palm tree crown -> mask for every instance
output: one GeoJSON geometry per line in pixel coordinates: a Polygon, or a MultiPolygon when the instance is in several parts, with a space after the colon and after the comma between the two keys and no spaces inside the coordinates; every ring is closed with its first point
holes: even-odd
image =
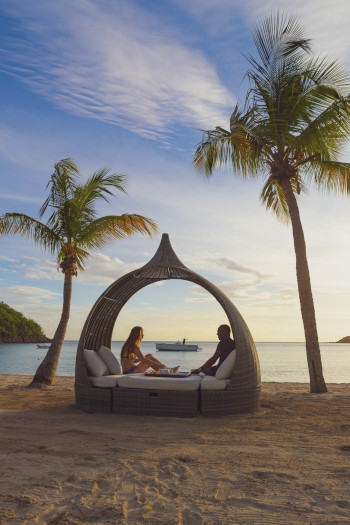
{"type": "Polygon", "coordinates": [[[64,273],[69,272],[76,276],[78,270],[82,271],[92,249],[101,249],[114,240],[140,233],[151,235],[157,231],[157,226],[155,222],[140,215],[134,214],[128,214],[97,217],[96,208],[97,201],[102,199],[108,202],[108,197],[112,196],[114,188],[125,193],[126,175],[110,174],[110,169],[102,168],[89,177],[85,183],[78,184],[79,171],[74,161],[69,158],[60,161],[55,166],[54,171],[48,184],[49,194],[39,211],[39,219],[50,208],[52,212],[46,223],[21,213],[6,213],[0,220],[1,233],[6,234],[18,234],[32,239],[34,243],[49,251],[52,255],[56,255],[58,264],[64,273]]]}
{"type": "Polygon", "coordinates": [[[278,13],[269,17],[258,25],[253,34],[260,61],[251,56],[247,57],[250,67],[246,74],[250,85],[243,110],[237,105],[232,113],[229,131],[219,127],[205,133],[201,143],[196,150],[194,164],[206,175],[212,174],[214,168],[229,163],[235,172],[246,177],[255,177],[264,174],[266,179],[261,194],[261,199],[268,209],[272,209],[279,219],[289,220],[289,213],[281,183],[282,179],[288,179],[295,194],[305,191],[311,183],[322,189],[334,190],[348,193],[350,189],[349,176],[350,164],[339,161],[343,145],[348,138],[350,130],[350,96],[345,94],[349,87],[349,76],[337,61],[311,56],[310,42],[304,35],[298,19],[292,15],[288,17],[278,13]]]}

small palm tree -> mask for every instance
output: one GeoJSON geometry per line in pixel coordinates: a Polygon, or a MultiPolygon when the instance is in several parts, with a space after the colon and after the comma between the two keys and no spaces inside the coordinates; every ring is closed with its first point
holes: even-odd
{"type": "Polygon", "coordinates": [[[260,201],[280,219],[291,221],[296,255],[296,270],[302,316],[304,327],[311,392],[324,392],[328,390],[324,381],[304,235],[297,202],[298,195],[310,185],[326,190],[350,193],[350,164],[339,161],[341,149],[350,132],[350,96],[345,96],[344,91],[349,85],[349,78],[338,62],[312,56],[310,52],[310,41],[305,38],[299,20],[292,15],[288,16],[277,13],[268,17],[257,26],[253,34],[260,61],[250,56],[246,57],[250,65],[247,75],[250,85],[243,110],[237,105],[232,113],[229,131],[219,127],[205,133],[195,153],[194,165],[207,176],[211,175],[214,168],[230,164],[235,174],[245,177],[263,176],[265,180],[260,201]]]}
{"type": "Polygon", "coordinates": [[[45,223],[21,213],[7,213],[0,218],[0,234],[19,235],[30,239],[57,257],[57,262],[64,275],[63,308],[61,318],[46,356],[38,368],[30,386],[51,385],[55,376],[69,318],[72,287],[72,277],[84,270],[84,266],[90,255],[90,250],[103,248],[107,243],[139,233],[151,235],[158,230],[155,222],[142,216],[134,214],[112,215],[97,218],[95,207],[98,200],[102,199],[108,202],[108,197],[113,195],[112,190],[116,189],[125,193],[126,178],[124,175],[110,174],[106,167],[97,171],[82,184],[78,184],[79,169],[70,157],[55,164],[54,171],[47,186],[50,190],[47,198],[39,211],[39,220],[50,207],[53,212],[45,223]]]}

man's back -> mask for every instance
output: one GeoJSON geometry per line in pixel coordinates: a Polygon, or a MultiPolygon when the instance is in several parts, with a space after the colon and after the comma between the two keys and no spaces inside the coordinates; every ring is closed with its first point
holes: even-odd
{"type": "Polygon", "coordinates": [[[221,341],[218,344],[217,349],[220,353],[220,357],[219,362],[217,366],[217,368],[219,367],[231,352],[231,351],[235,349],[235,341],[230,338],[226,338],[228,339],[219,340],[221,341]]]}

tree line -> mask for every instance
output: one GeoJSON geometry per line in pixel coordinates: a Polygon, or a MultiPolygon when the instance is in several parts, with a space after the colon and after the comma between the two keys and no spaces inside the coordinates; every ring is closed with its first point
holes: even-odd
{"type": "Polygon", "coordinates": [[[33,320],[26,317],[21,313],[12,308],[4,302],[0,302],[0,343],[32,343],[49,342],[49,340],[44,333],[40,325],[33,320]]]}

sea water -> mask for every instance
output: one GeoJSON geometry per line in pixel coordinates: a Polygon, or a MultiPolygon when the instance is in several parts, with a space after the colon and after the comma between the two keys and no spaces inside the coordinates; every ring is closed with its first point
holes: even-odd
{"type": "MultiPolygon", "coordinates": [[[[309,382],[309,378],[305,347],[305,343],[263,342],[256,344],[261,370],[262,381],[287,382],[309,382]]],[[[46,356],[47,349],[40,349],[34,344],[0,344],[0,374],[33,375],[41,361],[46,356]]],[[[215,351],[218,342],[190,342],[199,346],[199,350],[195,352],[167,351],[156,351],[155,342],[141,342],[141,349],[144,354],[151,353],[168,367],[180,365],[180,370],[187,370],[200,367],[215,351]]],[[[329,383],[350,383],[350,344],[320,343],[325,381],[329,383]]],[[[58,376],[74,376],[76,351],[78,342],[66,340],[63,345],[57,372],[58,376]]],[[[112,350],[118,358],[123,342],[116,341],[112,342],[112,350]]]]}

